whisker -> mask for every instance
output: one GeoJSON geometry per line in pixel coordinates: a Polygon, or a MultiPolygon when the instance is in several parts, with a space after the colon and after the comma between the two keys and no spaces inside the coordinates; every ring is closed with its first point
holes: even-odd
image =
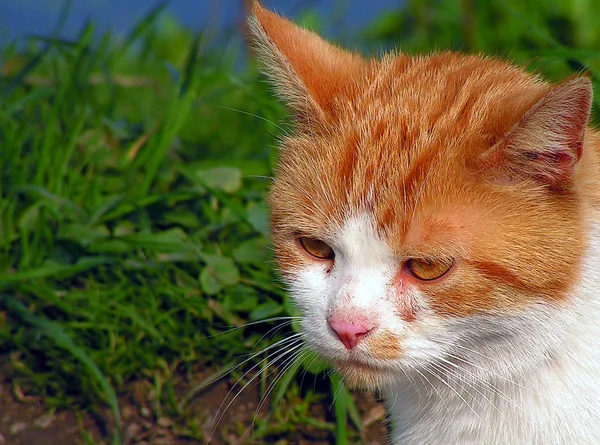
{"type": "Polygon", "coordinates": [[[238,112],[238,113],[254,117],[264,121],[275,126],[276,127],[285,134],[286,130],[283,127],[272,121],[262,116],[246,111],[229,107],[225,106],[217,105],[215,105],[215,108],[219,108],[231,111],[238,112]]]}
{"type": "Polygon", "coordinates": [[[231,394],[233,390],[246,375],[274,355],[279,354],[276,358],[272,359],[274,363],[287,355],[292,353],[298,348],[303,346],[301,339],[294,339],[300,343],[298,344],[294,344],[290,348],[289,346],[282,352],[279,350],[271,354],[244,373],[234,384],[227,394],[217,410],[217,414],[214,425],[211,431],[210,437],[212,437],[224,415],[240,394],[253,382],[262,374],[258,373],[251,377],[249,381],[242,386],[242,387],[223,409],[223,406],[231,394]]]}
{"type": "MultiPolygon", "coordinates": [[[[491,370],[475,364],[460,356],[447,352],[447,355],[452,356],[452,357],[478,369],[489,373],[494,376],[527,390],[530,389],[507,377],[492,370],[491,370]]],[[[479,356],[496,364],[505,367],[505,364],[474,349],[460,344],[455,344],[436,339],[436,342],[448,346],[462,349],[468,352],[479,356]]],[[[528,378],[521,373],[517,372],[515,374],[527,382],[532,383],[528,378]]]]}
{"type": "Polygon", "coordinates": [[[271,181],[274,179],[272,176],[258,175],[244,175],[244,178],[253,179],[262,179],[266,180],[271,181]]]}
{"type": "Polygon", "coordinates": [[[241,329],[247,327],[259,324],[271,322],[285,320],[290,320],[292,321],[296,319],[301,319],[304,317],[298,316],[278,316],[252,322],[247,323],[237,326],[232,327],[222,332],[203,337],[203,339],[209,339],[223,335],[233,331],[241,329]]]}
{"type": "MultiPolygon", "coordinates": [[[[261,376],[262,372],[269,366],[267,364],[261,368],[261,372],[256,374],[247,382],[243,386],[236,394],[231,401],[230,401],[221,414],[213,432],[216,430],[216,427],[223,417],[231,405],[237,398],[244,391],[261,376]]],[[[294,348],[286,350],[273,360],[273,363],[291,353],[292,360],[294,358],[293,351],[302,345],[296,345],[294,348]]],[[[255,416],[251,425],[251,430],[253,427],[255,422],[254,421],[259,412],[262,407],[262,402],[258,407],[255,416]]],[[[273,370],[268,373],[262,380],[267,378],[275,371],[273,370]]],[[[289,357],[285,359],[284,363],[288,362],[289,357]]],[[[229,394],[223,399],[226,400],[229,394]]]]}
{"type": "Polygon", "coordinates": [[[338,385],[337,389],[336,387],[332,398],[332,401],[329,407],[329,410],[331,410],[334,408],[336,400],[339,396],[342,391],[342,385],[338,385]]]}
{"type": "MultiPolygon", "coordinates": [[[[438,359],[449,365],[454,367],[462,372],[467,374],[474,378],[478,382],[484,385],[495,395],[499,397],[508,402],[515,407],[525,412],[522,408],[518,405],[506,394],[490,382],[475,374],[457,364],[445,359],[437,357],[438,359]]],[[[500,413],[500,410],[494,405],[494,406],[500,413]]],[[[478,390],[472,385],[476,391],[478,390]]],[[[469,383],[465,380],[464,380],[467,384],[469,383]]],[[[481,392],[480,394],[485,397],[481,392]]]]}
{"type": "MultiPolygon", "coordinates": [[[[302,388],[307,372],[308,368],[318,359],[320,359],[320,357],[316,355],[315,355],[311,361],[306,367],[305,365],[302,373],[302,377],[300,383],[300,388],[302,388]]],[[[316,386],[316,379],[317,375],[315,374],[314,385],[314,389],[316,386]]]]}
{"type": "MultiPolygon", "coordinates": [[[[254,353],[254,349],[256,346],[256,344],[249,354],[243,356],[249,357],[230,370],[232,371],[238,367],[246,363],[261,354],[272,349],[277,346],[282,346],[287,342],[293,339],[299,339],[300,337],[304,338],[304,333],[294,333],[272,344],[265,347],[259,351],[254,353]]],[[[260,339],[264,338],[264,334],[262,338],[260,339]]]]}
{"type": "MultiPolygon", "coordinates": [[[[420,398],[423,399],[423,397],[419,389],[418,385],[415,384],[413,380],[403,367],[402,369],[402,367],[399,368],[404,375],[407,379],[411,385],[417,392],[420,398]]],[[[415,369],[410,365],[409,366],[411,369],[415,369]]]]}
{"type": "Polygon", "coordinates": [[[472,407],[462,395],[439,375],[435,372],[435,367],[433,370],[431,367],[427,366],[426,368],[431,375],[437,378],[437,380],[444,384],[447,387],[457,395],[465,404],[476,416],[477,418],[481,420],[481,418],[474,408],[472,407]]]}
{"type": "MultiPolygon", "coordinates": [[[[270,383],[265,393],[261,398],[254,415],[251,425],[253,427],[260,412],[260,411],[268,399],[271,393],[275,388],[277,384],[287,373],[293,367],[295,363],[301,362],[304,358],[309,352],[309,351],[305,344],[304,347],[300,349],[296,355],[292,355],[284,360],[284,361],[281,365],[281,371],[279,375],[270,383]]],[[[275,372],[273,369],[267,376],[267,377],[275,372]]]]}
{"type": "MultiPolygon", "coordinates": [[[[272,349],[276,347],[282,347],[296,341],[301,341],[300,337],[303,335],[299,333],[291,336],[278,341],[264,348],[256,353],[249,356],[248,358],[226,370],[219,378],[206,383],[206,384],[199,387],[196,389],[198,390],[210,385],[219,380],[263,353],[272,349]]],[[[248,372],[252,371],[252,370],[263,361],[267,359],[278,351],[274,351],[265,358],[252,367],[248,372]]],[[[244,376],[240,377],[243,378],[244,376]]]]}
{"type": "MultiPolygon", "coordinates": [[[[472,394],[467,388],[471,388],[493,407],[497,412],[502,413],[495,404],[481,391],[477,389],[474,385],[463,379],[458,374],[457,379],[454,379],[453,383],[457,384],[464,391],[468,394],[471,399],[472,399],[482,407],[484,407],[484,403],[472,394]],[[465,384],[466,387],[461,384],[461,382],[465,384]]],[[[446,368],[436,363],[431,363],[431,365],[435,367],[442,372],[445,372],[447,376],[450,371],[446,368]]],[[[447,362],[445,363],[452,364],[451,362],[447,362]]]]}
{"type": "Polygon", "coordinates": [[[444,399],[441,394],[433,383],[416,367],[412,365],[409,365],[409,367],[420,375],[432,388],[440,400],[444,400],[444,399]]]}
{"type": "Polygon", "coordinates": [[[268,351],[276,347],[282,347],[293,340],[299,341],[299,338],[304,334],[298,333],[278,341],[266,347],[254,354],[252,354],[246,359],[236,364],[231,365],[230,367],[221,371],[213,378],[206,380],[202,383],[192,388],[186,395],[184,399],[185,403],[189,402],[196,394],[205,388],[219,381],[229,374],[250,361],[254,359],[263,353],[268,351]]]}
{"type": "MultiPolygon", "coordinates": [[[[422,373],[415,365],[408,364],[409,368],[417,373],[421,379],[425,380],[431,387],[433,391],[437,397],[438,401],[443,404],[447,409],[448,403],[445,397],[443,397],[437,388],[424,373],[422,373]]],[[[428,404],[424,407],[429,407],[434,401],[428,397],[428,404]]],[[[431,373],[431,370],[425,369],[427,373],[439,379],[435,374],[431,373]]],[[[398,393],[396,393],[396,401],[397,403],[398,393]]]]}
{"type": "Polygon", "coordinates": [[[287,320],[270,329],[264,334],[263,334],[255,344],[255,345],[250,352],[251,355],[254,351],[257,345],[259,345],[262,341],[264,339],[271,334],[271,336],[275,334],[278,330],[282,329],[287,326],[291,325],[293,322],[293,320],[287,320]]]}

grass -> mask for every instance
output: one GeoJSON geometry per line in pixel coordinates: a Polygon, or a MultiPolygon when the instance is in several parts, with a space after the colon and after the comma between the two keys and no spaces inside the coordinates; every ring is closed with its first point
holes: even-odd
{"type": "MultiPolygon", "coordinates": [[[[161,5],[145,17],[121,40],[108,34],[98,36],[92,23],[85,26],[73,41],[54,36],[31,37],[24,45],[6,45],[1,49],[0,120],[0,352],[8,359],[3,371],[13,386],[42,397],[48,407],[98,411],[107,404],[113,412],[112,441],[120,442],[118,398],[133,381],[150,381],[156,395],[152,414],[177,419],[185,437],[207,440],[186,407],[199,391],[197,383],[222,374],[254,347],[259,349],[294,332],[290,326],[265,339],[265,334],[278,322],[253,323],[293,313],[292,305],[273,271],[265,199],[275,155],[273,147],[286,111],[273,99],[253,64],[240,71],[235,69],[236,51],[204,51],[202,34],[194,35],[161,15],[161,5]],[[226,330],[247,324],[245,329],[226,330]]],[[[411,0],[400,12],[384,17],[359,37],[366,48],[400,42],[404,51],[413,52],[447,48],[472,50],[507,57],[557,80],[585,69],[596,82],[600,73],[599,33],[592,20],[600,12],[595,2],[538,2],[526,11],[519,1],[492,1],[484,7],[471,2],[411,0]]],[[[310,355],[302,363],[287,362],[292,371],[277,388],[260,372],[261,391],[272,390],[283,406],[267,418],[258,418],[252,444],[270,437],[294,438],[300,425],[310,425],[336,436],[339,444],[359,441],[360,420],[350,397],[334,374],[324,389],[300,388],[300,371],[321,372],[310,355]],[[331,403],[331,387],[339,393],[333,408],[337,420],[314,419],[309,412],[311,403],[331,403]],[[356,427],[346,431],[349,420],[356,427]]],[[[274,361],[265,353],[231,374],[247,383],[246,369],[258,360],[274,361]]]]}
{"type": "Polygon", "coordinates": [[[73,42],[46,37],[17,52],[16,47],[4,48],[0,122],[1,166],[0,284],[5,312],[2,327],[3,351],[9,353],[13,383],[26,386],[30,392],[42,394],[49,406],[88,406],[107,400],[114,406],[114,394],[106,380],[116,389],[130,380],[189,371],[192,367],[222,365],[245,351],[260,335],[235,331],[221,336],[217,345],[205,339],[225,327],[283,312],[283,293],[272,277],[266,237],[268,230],[264,198],[271,162],[270,146],[276,126],[267,122],[279,119],[281,107],[268,98],[263,82],[235,77],[231,61],[199,53],[202,36],[193,36],[168,22],[152,27],[153,12],[120,44],[107,35],[95,39],[93,26],[86,26],[73,42]],[[251,116],[260,110],[266,121],[251,116]],[[246,114],[219,107],[223,104],[246,114]]]}

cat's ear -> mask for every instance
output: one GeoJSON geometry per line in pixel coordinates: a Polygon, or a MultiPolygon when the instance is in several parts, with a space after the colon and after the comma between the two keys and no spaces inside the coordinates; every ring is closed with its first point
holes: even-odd
{"type": "Polygon", "coordinates": [[[326,41],[316,34],[300,27],[261,6],[258,1],[254,1],[249,21],[249,26],[257,52],[263,63],[266,73],[276,88],[279,95],[297,114],[301,120],[312,121],[328,121],[335,116],[335,98],[347,93],[353,84],[353,79],[360,77],[366,62],[358,55],[344,50],[326,41]]]}
{"type": "Polygon", "coordinates": [[[505,181],[520,177],[528,177],[552,187],[560,187],[569,180],[574,168],[582,156],[585,130],[589,119],[592,101],[592,88],[590,80],[584,77],[576,77],[553,88],[532,107],[511,130],[480,159],[480,166],[490,173],[498,175],[505,181]]]}

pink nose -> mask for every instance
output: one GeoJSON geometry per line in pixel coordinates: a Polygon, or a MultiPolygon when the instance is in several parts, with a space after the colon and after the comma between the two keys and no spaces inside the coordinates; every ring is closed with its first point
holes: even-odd
{"type": "Polygon", "coordinates": [[[341,341],[344,345],[346,349],[353,349],[357,345],[361,338],[365,336],[371,329],[368,328],[361,324],[355,324],[348,322],[330,320],[329,323],[330,327],[335,331],[341,341]]]}

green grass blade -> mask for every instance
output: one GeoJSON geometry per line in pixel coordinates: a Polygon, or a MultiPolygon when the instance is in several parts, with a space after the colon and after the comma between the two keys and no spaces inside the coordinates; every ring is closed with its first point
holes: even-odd
{"type": "Polygon", "coordinates": [[[120,49],[120,54],[126,53],[130,46],[148,30],[156,21],[160,15],[168,5],[168,2],[164,1],[158,4],[152,9],[137,23],[133,27],[125,39],[124,43],[120,49]]]}
{"type": "Polygon", "coordinates": [[[334,399],[334,410],[336,417],[336,445],[348,445],[348,427],[347,423],[348,413],[348,404],[351,397],[347,391],[346,391],[341,378],[337,373],[332,373],[330,377],[334,399]]]}
{"type": "Polygon", "coordinates": [[[57,277],[65,278],[86,271],[104,264],[107,264],[113,261],[110,257],[100,256],[95,257],[81,257],[76,263],[71,265],[55,264],[46,264],[40,267],[14,273],[5,273],[0,275],[0,286],[4,283],[9,283],[21,281],[53,277],[57,277]]]}
{"type": "Polygon", "coordinates": [[[8,98],[16,89],[22,86],[24,82],[27,75],[28,75],[41,64],[42,61],[51,49],[51,45],[47,45],[39,51],[27,64],[13,77],[5,88],[3,88],[3,92],[2,94],[4,99],[8,98]]]}
{"type": "Polygon", "coordinates": [[[34,90],[25,96],[21,98],[10,103],[6,110],[0,110],[4,119],[7,119],[30,104],[34,104],[39,101],[43,100],[50,97],[55,92],[49,88],[39,88],[34,90]]]}
{"type": "Polygon", "coordinates": [[[64,349],[84,365],[92,376],[97,380],[103,390],[104,396],[112,411],[117,425],[114,442],[116,444],[120,444],[121,418],[116,393],[104,375],[95,363],[85,351],[85,350],[76,344],[73,340],[63,329],[59,324],[33,314],[23,305],[11,297],[0,294],[0,300],[8,309],[12,313],[22,321],[37,329],[39,333],[48,337],[59,347],[64,349]]]}

